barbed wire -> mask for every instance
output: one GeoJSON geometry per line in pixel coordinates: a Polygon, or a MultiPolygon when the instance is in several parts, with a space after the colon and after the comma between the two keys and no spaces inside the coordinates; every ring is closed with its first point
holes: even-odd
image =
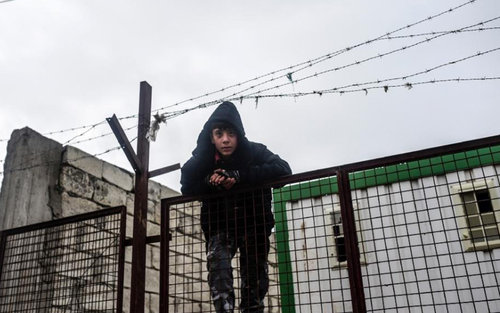
{"type": "MultiPolygon", "coordinates": [[[[242,102],[243,99],[256,99],[261,98],[263,92],[277,89],[295,83],[314,78],[327,73],[340,70],[357,65],[398,52],[405,51],[412,47],[426,43],[446,35],[461,33],[465,30],[492,22],[500,19],[500,16],[467,26],[461,28],[440,33],[431,38],[427,38],[411,45],[391,50],[382,54],[378,54],[361,60],[309,75],[299,79],[270,87],[247,94],[241,95],[237,93],[232,94],[224,98],[213,100],[199,104],[190,108],[165,113],[166,119],[170,119],[198,109],[202,109],[222,102],[223,101],[238,101],[242,102]]],[[[398,79],[403,79],[419,75],[450,65],[454,64],[476,57],[499,50],[499,48],[495,48],[484,52],[479,52],[461,59],[454,60],[435,66],[435,67],[397,78],[393,78],[375,81],[388,81],[398,79]]],[[[356,83],[352,86],[360,86],[369,83],[356,83]]],[[[482,27],[475,30],[476,31],[485,31],[482,27]]],[[[342,87],[337,87],[337,89],[348,87],[346,86],[342,87]]]]}
{"type": "MultiPolygon", "coordinates": [[[[423,84],[423,82],[413,83],[414,84],[408,83],[397,85],[387,86],[378,86],[365,88],[361,88],[356,90],[342,91],[345,89],[355,87],[359,87],[372,84],[378,84],[396,80],[405,80],[408,78],[428,73],[437,69],[454,64],[500,50],[500,47],[481,52],[478,52],[472,55],[450,61],[416,73],[398,77],[379,79],[372,81],[360,83],[354,83],[325,90],[307,92],[303,93],[296,93],[267,95],[261,94],[257,95],[249,94],[230,99],[232,101],[246,99],[255,99],[257,102],[259,98],[280,97],[297,97],[307,95],[317,94],[321,95],[335,92],[342,94],[348,92],[364,91],[366,93],[371,89],[395,87],[396,86],[409,86],[423,84]]],[[[215,100],[213,101],[203,103],[192,108],[171,112],[165,115],[166,119],[171,119],[196,109],[204,108],[218,103],[222,100],[215,100]]],[[[100,135],[75,142],[72,144],[78,144],[114,134],[111,131],[100,135]]],[[[97,126],[105,123],[101,122],[92,125],[92,126],[84,132],[85,134],[97,126]]],[[[96,156],[103,155],[116,149],[111,149],[95,155],[96,156]]],[[[83,135],[83,133],[67,141],[66,144],[83,135]]],[[[136,125],[124,129],[127,131],[137,127],[136,125]]],[[[458,79],[448,80],[437,81],[456,81],[458,79]]],[[[463,81],[473,79],[460,79],[463,81]]],[[[4,160],[0,160],[0,164],[4,162],[4,160]]],[[[431,81],[427,83],[434,82],[435,84],[436,81],[431,81]]],[[[488,78],[488,80],[495,79],[493,78],[488,78]]],[[[485,78],[481,78],[481,80],[485,80],[485,78]]],[[[137,137],[132,140],[133,142],[137,137]]],[[[476,78],[475,80],[480,80],[476,78]]]]}
{"type": "MultiPolygon", "coordinates": [[[[441,34],[442,33],[446,33],[450,32],[449,30],[447,31],[436,31],[413,34],[396,36],[391,36],[381,39],[382,40],[404,39],[433,35],[441,34]]],[[[500,29],[500,27],[480,27],[480,28],[461,30],[454,30],[454,32],[459,33],[475,32],[482,31],[492,30],[496,30],[500,29]]]]}
{"type": "MultiPolygon", "coordinates": [[[[308,79],[316,78],[319,76],[329,73],[360,65],[373,60],[381,58],[400,52],[406,51],[410,49],[429,42],[447,35],[461,33],[461,29],[462,30],[486,24],[500,19],[500,16],[484,21],[480,22],[454,30],[444,33],[439,34],[429,38],[424,39],[410,45],[391,50],[384,53],[379,54],[357,61],[340,66],[328,69],[297,79],[283,83],[278,85],[254,92],[253,94],[257,94],[271,90],[276,89],[296,83],[301,82],[308,79]]],[[[229,97],[238,95],[234,94],[229,97]]]]}
{"type": "Polygon", "coordinates": [[[488,77],[461,78],[434,79],[425,81],[412,82],[408,82],[399,84],[379,86],[374,86],[368,87],[349,90],[340,90],[337,88],[321,90],[312,91],[308,92],[302,92],[279,94],[271,94],[255,96],[248,96],[244,99],[272,98],[295,97],[300,97],[312,95],[319,95],[336,93],[340,94],[351,93],[360,93],[362,92],[366,94],[368,90],[379,89],[384,89],[385,92],[387,92],[392,88],[399,88],[403,87],[411,89],[415,86],[420,85],[443,83],[454,82],[481,81],[496,80],[500,80],[500,76],[496,76],[488,77]]]}
{"type": "Polygon", "coordinates": [[[500,47],[495,48],[482,52],[478,52],[472,55],[467,56],[462,58],[451,61],[429,68],[425,70],[414,73],[408,75],[390,78],[383,79],[379,79],[372,81],[361,83],[355,83],[335,88],[336,90],[340,90],[353,87],[358,87],[366,85],[383,83],[391,81],[400,80],[405,80],[409,78],[429,73],[438,69],[442,68],[446,66],[454,65],[458,63],[463,62],[467,60],[485,55],[491,53],[495,52],[500,50],[500,47]]]}
{"type": "MultiPolygon", "coordinates": [[[[470,0],[461,4],[436,14],[396,29],[374,38],[361,43],[356,44],[350,47],[345,48],[317,57],[313,59],[290,66],[279,69],[243,82],[226,87],[219,90],[207,93],[203,95],[178,102],[171,105],[156,109],[153,111],[158,112],[188,102],[192,101],[228,90],[269,76],[286,71],[289,71],[294,68],[299,67],[303,67],[300,69],[295,71],[294,73],[314,65],[332,58],[333,57],[362,46],[370,44],[398,32],[435,19],[446,14],[448,14],[475,2],[477,0],[470,0]]],[[[252,89],[256,87],[248,87],[252,89]]],[[[282,76],[278,77],[282,79],[282,76]]]]}
{"type": "MultiPolygon", "coordinates": [[[[269,76],[286,71],[289,72],[292,68],[302,67],[292,73],[295,73],[332,58],[341,54],[362,46],[367,45],[382,39],[400,31],[411,28],[415,26],[435,19],[446,14],[448,14],[475,2],[477,0],[470,0],[461,4],[436,14],[396,29],[374,38],[354,45],[350,47],[345,48],[302,62],[267,73],[248,80],[219,89],[215,91],[209,92],[199,96],[188,99],[163,107],[152,110],[158,113],[163,110],[189,102],[190,102],[235,88],[251,82],[256,81],[269,76]]],[[[263,84],[283,77],[283,75],[280,76],[271,80],[261,83],[263,84]]],[[[251,86],[249,89],[254,88],[258,86],[251,86]]],[[[137,114],[132,116],[137,117],[137,114]]]]}
{"type": "Polygon", "coordinates": [[[100,123],[92,125],[92,126],[83,132],[75,136],[68,140],[64,143],[63,144],[63,145],[68,144],[75,139],[80,137],[84,135],[92,130],[98,125],[102,124],[102,122],[100,122],[100,123]]]}
{"type": "MultiPolygon", "coordinates": [[[[368,90],[377,89],[383,89],[387,92],[389,88],[405,87],[410,89],[415,85],[431,84],[448,82],[475,81],[498,80],[500,77],[495,76],[493,77],[465,78],[457,78],[437,79],[412,83],[408,82],[394,85],[374,86],[349,90],[340,90],[344,88],[364,85],[366,83],[361,83],[349,85],[322,90],[316,90],[308,92],[302,92],[260,95],[246,95],[238,97],[224,99],[226,101],[230,101],[255,100],[257,105],[259,98],[269,98],[298,97],[313,95],[319,95],[336,93],[340,94],[358,92],[363,92],[368,95],[368,90]]],[[[190,108],[170,112],[166,119],[171,119],[197,109],[206,108],[218,104],[220,104],[221,100],[214,100],[212,101],[206,102],[190,108]]],[[[389,81],[393,79],[386,79],[384,80],[376,80],[377,83],[389,81]]],[[[416,75],[408,75],[400,77],[411,77],[416,75]]],[[[496,52],[499,48],[495,49],[496,52]]]]}
{"type": "MultiPolygon", "coordinates": [[[[90,141],[106,137],[115,134],[112,132],[108,132],[96,136],[81,140],[71,143],[74,145],[90,141]]],[[[124,129],[124,131],[127,131],[138,127],[139,126],[135,125],[124,129]]]]}
{"type": "MultiPolygon", "coordinates": [[[[249,87],[229,96],[229,100],[234,101],[246,99],[255,99],[257,102],[259,98],[272,97],[288,97],[290,94],[266,95],[261,93],[279,88],[284,86],[322,75],[332,71],[335,71],[359,64],[400,51],[402,51],[415,46],[449,34],[476,31],[480,31],[496,29],[500,27],[495,27],[471,29],[468,28],[476,27],[500,18],[499,17],[483,22],[450,31],[443,31],[396,36],[392,36],[397,32],[436,18],[440,16],[454,11],[476,1],[477,0],[470,0],[460,5],[416,22],[397,29],[375,38],[331,53],[303,62],[274,71],[268,73],[221,89],[216,91],[192,98],[155,110],[157,113],[161,110],[199,99],[237,87],[242,86],[248,83],[286,71],[291,75],[312,67],[312,66],[359,47],[370,44],[379,40],[386,40],[418,37],[432,35],[434,36],[408,46],[403,47],[359,61],[317,73],[294,80],[290,79],[290,82],[261,90],[245,95],[238,95],[242,93],[278,79],[283,79],[283,75],[279,76],[249,87]]],[[[70,143],[76,139],[82,137],[89,132],[99,126],[105,124],[106,120],[99,123],[44,133],[44,135],[49,135],[84,129],[86,130],[70,139],[64,143],[66,144],[70,143]]],[[[224,100],[228,100],[227,96],[223,98],[202,103],[191,108],[184,109],[165,113],[166,119],[171,119],[184,114],[193,110],[204,108],[219,103],[224,100]]],[[[375,83],[376,82],[368,82],[364,83],[359,83],[322,91],[314,91],[306,93],[292,93],[294,97],[313,94],[334,93],[334,91],[340,93],[354,91],[340,91],[339,89],[375,83]]],[[[73,144],[77,144],[105,137],[114,133],[109,132],[100,135],[73,142],[73,144]]],[[[425,73],[438,68],[456,63],[463,60],[456,60],[419,73],[425,73]]],[[[99,156],[110,152],[116,150],[116,147],[94,155],[99,156]]],[[[119,118],[121,120],[137,118],[137,114],[119,118]]],[[[377,83],[395,80],[405,78],[393,78],[377,81],[377,83]]],[[[391,87],[387,86],[381,87],[374,87],[362,88],[361,91],[365,91],[369,89],[391,87]]],[[[407,75],[406,78],[415,76],[420,74],[407,75]]],[[[0,139],[0,142],[9,140],[7,139],[0,139]]],[[[128,130],[138,126],[134,126],[126,129],[128,130]]]]}
{"type": "MultiPolygon", "coordinates": [[[[477,1],[478,0],[470,0],[456,6],[436,14],[401,27],[374,38],[343,49],[338,50],[315,58],[276,70],[270,72],[242,82],[238,83],[195,97],[191,98],[154,110],[153,111],[158,113],[163,110],[189,102],[190,102],[219,93],[221,93],[233,88],[239,87],[251,82],[286,71],[292,74],[299,72],[319,63],[323,62],[341,54],[362,46],[370,44],[379,40],[388,39],[391,35],[403,30],[411,28],[415,26],[435,19],[442,16],[453,12],[477,1]],[[294,71],[290,70],[300,67],[294,71]]],[[[51,135],[88,128],[94,129],[96,127],[105,123],[105,120],[98,123],[76,127],[45,133],[42,135],[51,135]]],[[[246,90],[255,88],[263,84],[268,83],[283,77],[283,74],[268,81],[262,83],[256,86],[251,86],[246,90]]],[[[121,120],[133,118],[137,118],[138,114],[135,114],[124,117],[118,119],[121,120]]],[[[67,141],[69,143],[73,140],[82,136],[88,132],[84,132],[67,141]]],[[[9,139],[0,139],[0,142],[7,141],[9,139]]],[[[99,135],[94,138],[101,138],[99,135]]],[[[243,91],[237,92],[242,94],[243,91]]]]}
{"type": "MultiPolygon", "coordinates": [[[[253,99],[257,101],[260,98],[275,98],[294,97],[294,98],[314,95],[321,96],[324,94],[334,94],[358,93],[363,92],[368,94],[368,90],[383,89],[386,93],[393,88],[406,88],[409,90],[418,85],[434,84],[456,82],[486,81],[493,80],[500,80],[500,76],[485,77],[457,78],[434,79],[425,81],[407,82],[398,84],[379,86],[371,86],[348,90],[341,90],[337,87],[329,89],[320,90],[316,90],[308,92],[301,92],[259,95],[258,96],[250,95],[244,96],[244,99],[253,99]]],[[[35,168],[35,167],[55,165],[58,161],[48,161],[28,166],[20,167],[0,172],[0,175],[5,175],[7,173],[35,168]]],[[[97,157],[122,148],[121,146],[117,146],[99,153],[83,156],[78,158],[70,159],[72,162],[91,157],[97,157]]],[[[188,112],[189,111],[195,108],[192,108],[171,112],[167,118],[173,118],[188,112]]],[[[217,101],[212,101],[200,105],[200,107],[206,107],[220,102],[217,101]]],[[[34,156],[40,156],[44,153],[52,152],[52,150],[47,150],[44,152],[33,153],[34,156]]],[[[226,99],[229,101],[234,101],[240,98],[236,98],[234,99],[226,99]]],[[[136,141],[137,137],[134,137],[130,142],[136,141]]],[[[29,161],[33,161],[35,157],[32,157],[29,161]]],[[[499,48],[491,50],[500,50],[499,48]]]]}

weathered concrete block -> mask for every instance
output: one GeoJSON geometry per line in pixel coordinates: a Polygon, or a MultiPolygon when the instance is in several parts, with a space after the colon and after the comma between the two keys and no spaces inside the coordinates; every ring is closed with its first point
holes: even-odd
{"type": "Polygon", "coordinates": [[[130,313],[130,309],[129,311],[130,305],[130,289],[131,288],[127,287],[123,289],[123,313],[130,313]]]}
{"type": "Polygon", "coordinates": [[[148,236],[153,236],[160,235],[160,225],[153,223],[148,223],[147,228],[147,232],[148,236]]]}
{"type": "Polygon", "coordinates": [[[160,248],[152,245],[151,248],[151,267],[154,269],[159,270],[160,268],[160,248]]]}
{"type": "Polygon", "coordinates": [[[204,301],[206,302],[201,303],[201,308],[200,312],[209,312],[214,309],[213,308],[211,302],[209,302],[210,300],[208,301],[204,301]]]}
{"type": "Polygon", "coordinates": [[[61,189],[69,194],[75,195],[84,198],[91,199],[94,191],[94,186],[89,175],[83,171],[79,169],[68,166],[64,166],[62,169],[59,180],[59,185],[61,189]]]}
{"type": "Polygon", "coordinates": [[[163,199],[178,196],[180,195],[180,192],[174,190],[168,187],[161,185],[160,188],[160,198],[163,199]]]}
{"type": "Polygon", "coordinates": [[[153,206],[151,208],[152,212],[152,216],[150,218],[148,215],[148,219],[150,219],[154,222],[158,224],[162,223],[161,222],[161,201],[157,202],[153,202],[153,206]]]}
{"type": "Polygon", "coordinates": [[[125,262],[131,263],[132,261],[132,246],[126,246],[125,249],[125,262]]]}
{"type": "MultiPolygon", "coordinates": [[[[130,292],[131,292],[129,287],[125,287],[127,288],[124,288],[123,299],[123,313],[130,313],[130,292]]],[[[145,313],[149,313],[149,305],[148,307],[149,302],[148,298],[148,294],[145,294],[145,300],[144,311],[145,313]]]]}
{"type": "Polygon", "coordinates": [[[123,190],[115,186],[100,180],[97,180],[95,184],[95,189],[93,197],[93,200],[102,205],[114,207],[115,206],[125,205],[127,200],[127,193],[123,190]]]}
{"type": "Polygon", "coordinates": [[[125,262],[124,271],[124,287],[130,288],[131,286],[131,270],[132,268],[131,263],[125,262]]]}
{"type": "Polygon", "coordinates": [[[194,217],[199,217],[199,216],[201,209],[201,202],[195,201],[196,202],[191,202],[178,205],[175,206],[175,207],[178,211],[182,212],[187,215],[196,216],[194,217]]]}
{"type": "Polygon", "coordinates": [[[127,214],[126,219],[126,236],[131,238],[133,235],[133,224],[134,222],[133,215],[129,214],[127,214]]]}
{"type": "Polygon", "coordinates": [[[134,201],[135,197],[134,194],[128,193],[127,194],[126,202],[127,214],[133,215],[134,213],[134,201]]]}
{"type": "Polygon", "coordinates": [[[192,215],[185,214],[181,212],[177,212],[177,218],[174,222],[175,228],[175,230],[183,234],[199,238],[201,239],[202,237],[201,227],[198,219],[193,217],[192,215]]]}
{"type": "Polygon", "coordinates": [[[70,146],[66,146],[63,156],[63,163],[68,164],[72,166],[80,169],[90,174],[99,179],[102,179],[103,165],[104,161],[100,160],[89,154],[77,148],[70,146]]]}
{"type": "Polygon", "coordinates": [[[150,180],[148,184],[148,199],[152,200],[157,202],[161,200],[161,186],[159,183],[150,180]]]}
{"type": "Polygon", "coordinates": [[[151,269],[146,269],[146,281],[145,290],[148,292],[158,293],[159,291],[159,275],[160,277],[159,271],[151,269]]]}
{"type": "Polygon", "coordinates": [[[0,194],[0,230],[51,220],[53,211],[60,214],[60,200],[57,196],[56,184],[59,174],[61,158],[62,145],[28,128],[13,131],[7,147],[7,154],[5,159],[3,181],[0,194]]]}
{"type": "Polygon", "coordinates": [[[147,244],[146,247],[146,257],[145,262],[146,268],[151,268],[152,270],[152,249],[151,244],[147,244]]]}
{"type": "Polygon", "coordinates": [[[113,295],[114,291],[112,287],[104,284],[101,284],[97,286],[92,286],[84,287],[83,290],[85,297],[80,297],[76,303],[82,303],[82,310],[85,312],[110,312],[114,308],[115,302],[113,299],[113,295]]]}
{"type": "MultiPolygon", "coordinates": [[[[183,301],[184,300],[174,297],[173,298],[169,298],[169,312],[182,312],[184,311],[181,305],[181,304],[183,301]]],[[[207,312],[209,312],[208,310],[207,312]]]]}
{"type": "Polygon", "coordinates": [[[128,192],[133,191],[134,184],[133,175],[125,170],[113,165],[103,161],[103,167],[102,178],[106,181],[117,186],[122,189],[128,192]]]}
{"type": "Polygon", "coordinates": [[[159,294],[149,294],[149,312],[154,313],[159,313],[160,298],[159,294]]]}
{"type": "MultiPolygon", "coordinates": [[[[27,129],[13,136],[17,152],[13,154],[9,152],[5,164],[14,167],[20,165],[33,167],[22,173],[23,179],[5,180],[1,189],[9,187],[9,194],[19,194],[19,199],[8,202],[16,205],[14,209],[4,204],[4,195],[0,196],[0,213],[5,215],[1,221],[8,220],[10,226],[21,226],[27,224],[32,216],[37,217],[34,222],[94,211],[110,206],[127,205],[127,222],[126,235],[133,236],[133,219],[134,199],[133,188],[134,178],[131,173],[102,161],[76,148],[69,146],[64,148],[59,144],[27,129]],[[35,213],[40,211],[40,205],[49,203],[49,208],[43,212],[47,217],[40,220],[35,213]],[[8,216],[3,213],[6,206],[13,213],[8,216]],[[49,164],[45,168],[37,166],[38,161],[49,164]],[[32,158],[32,154],[47,157],[39,160],[32,158]],[[29,213],[30,207],[37,210],[29,213]]],[[[109,272],[108,257],[102,255],[102,248],[85,240],[87,234],[101,231],[106,221],[100,223],[90,224],[86,227],[79,228],[64,238],[53,238],[54,245],[53,253],[61,253],[68,249],[90,261],[89,267],[95,266],[89,271],[84,271],[80,268],[73,268],[71,260],[55,261],[53,266],[65,273],[66,279],[75,280],[84,275],[91,274],[94,281],[108,281],[114,273],[109,272]],[[100,255],[99,262],[92,263],[96,255],[100,255]]],[[[149,187],[148,216],[148,235],[156,235],[160,233],[160,198],[180,195],[175,191],[150,180],[149,187]]],[[[147,312],[157,312],[159,269],[159,245],[148,245],[147,263],[148,299],[147,312]]],[[[124,312],[129,312],[131,275],[132,247],[126,248],[124,303],[124,312]]],[[[183,270],[189,272],[202,272],[198,264],[189,260],[190,264],[183,270]]],[[[105,297],[109,293],[104,289],[93,300],[105,299],[103,308],[109,308],[105,297]]],[[[72,295],[60,296],[64,301],[72,295]]],[[[94,310],[90,304],[83,309],[94,310]]],[[[63,305],[61,301],[52,305],[63,305]]],[[[11,172],[6,171],[5,179],[11,172]]],[[[104,283],[102,288],[108,288],[104,283]]]]}
{"type": "MultiPolygon", "coordinates": [[[[149,199],[147,202],[148,202],[147,213],[147,220],[150,221],[155,221],[155,207],[158,202],[154,201],[153,201],[149,199]]],[[[159,225],[159,222],[158,223],[159,225]]]]}
{"type": "Polygon", "coordinates": [[[98,210],[102,209],[102,206],[99,205],[92,201],[82,198],[70,196],[67,192],[63,192],[61,196],[61,211],[60,215],[56,215],[55,218],[70,216],[78,214],[81,214],[98,210]]]}
{"type": "MultiPolygon", "coordinates": [[[[160,224],[161,220],[160,211],[160,202],[156,202],[148,199],[148,203],[147,218],[149,222],[153,222],[159,224],[160,224]]],[[[130,214],[134,214],[134,202],[135,198],[134,194],[127,194],[126,202],[127,212],[130,214]]]]}

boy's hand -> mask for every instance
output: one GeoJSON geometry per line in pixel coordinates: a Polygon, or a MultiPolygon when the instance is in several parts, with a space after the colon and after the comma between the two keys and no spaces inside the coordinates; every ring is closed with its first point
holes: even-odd
{"type": "Polygon", "coordinates": [[[210,184],[214,186],[220,186],[226,189],[227,190],[231,189],[237,182],[237,177],[238,179],[237,172],[235,171],[228,171],[221,169],[216,169],[209,179],[209,184],[210,184]]]}

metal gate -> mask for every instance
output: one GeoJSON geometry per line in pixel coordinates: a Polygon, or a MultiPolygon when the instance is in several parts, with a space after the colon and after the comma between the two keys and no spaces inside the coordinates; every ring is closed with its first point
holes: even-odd
{"type": "MultiPolygon", "coordinates": [[[[294,175],[270,183],[257,190],[239,190],[250,198],[241,205],[235,200],[234,192],[226,197],[230,208],[242,210],[259,208],[255,199],[261,199],[265,189],[277,185],[287,186],[273,189],[273,206],[275,227],[270,237],[269,267],[269,287],[264,304],[266,313],[410,312],[457,312],[465,313],[500,312],[500,136],[472,141],[294,175]]],[[[207,279],[205,239],[200,224],[201,200],[210,203],[210,197],[171,197],[162,201],[162,256],[161,269],[160,312],[215,312],[207,279]]],[[[236,254],[232,260],[236,306],[244,294],[241,282],[242,259],[236,254]]],[[[208,214],[221,214],[217,207],[211,207],[208,214]]]]}
{"type": "Polygon", "coordinates": [[[0,252],[0,312],[94,312],[122,312],[125,225],[126,207],[117,207],[3,231],[1,235],[0,252]]]}

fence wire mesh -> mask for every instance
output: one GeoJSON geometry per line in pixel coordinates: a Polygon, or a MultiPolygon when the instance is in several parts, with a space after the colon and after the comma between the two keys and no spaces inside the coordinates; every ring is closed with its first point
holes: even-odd
{"type": "Polygon", "coordinates": [[[275,234],[271,233],[272,219],[267,222],[263,206],[256,203],[256,198],[263,202],[261,195],[271,196],[269,191],[261,189],[216,199],[204,199],[210,204],[203,215],[201,202],[187,202],[174,205],[170,208],[170,227],[172,236],[169,245],[169,312],[217,312],[214,306],[241,307],[256,309],[260,307],[279,308],[279,290],[275,234]],[[202,218],[211,221],[202,228],[202,218]],[[217,302],[212,299],[223,299],[228,301],[217,302]],[[231,212],[226,212],[226,205],[231,208],[231,212]],[[219,202],[222,198],[224,203],[219,202]]]}
{"type": "Polygon", "coordinates": [[[357,211],[360,230],[359,246],[365,263],[362,267],[363,281],[368,310],[374,312],[500,312],[500,250],[499,222],[500,212],[499,167],[491,162],[500,159],[498,149],[488,148],[466,154],[457,154],[413,163],[413,168],[386,168],[360,174],[353,180],[353,184],[366,184],[367,180],[382,180],[393,182],[355,190],[353,194],[355,210],[357,211]]]}
{"type": "Polygon", "coordinates": [[[55,221],[9,230],[2,233],[2,254],[3,258],[0,283],[0,312],[111,312],[122,312],[119,304],[121,300],[123,275],[123,242],[124,220],[123,207],[62,219],[55,221]]]}
{"type": "MultiPolygon", "coordinates": [[[[264,300],[264,312],[309,313],[324,312],[500,312],[500,148],[498,140],[492,145],[459,145],[415,153],[297,175],[280,181],[289,184],[273,190],[272,207],[275,225],[270,233],[268,263],[269,289],[264,300]],[[340,170],[348,174],[349,205],[342,204],[347,195],[341,193],[338,180],[340,170]],[[359,278],[352,277],[358,270],[359,278]]],[[[162,231],[170,230],[172,236],[168,252],[168,298],[168,312],[217,312],[214,290],[207,271],[211,259],[210,236],[205,237],[201,226],[208,216],[202,213],[202,202],[210,203],[210,199],[179,197],[165,200],[164,213],[168,212],[170,227],[162,227],[162,231]]],[[[219,216],[227,208],[256,212],[263,209],[258,205],[264,189],[245,194],[253,194],[254,203],[246,197],[243,206],[234,203],[235,194],[226,195],[224,207],[211,201],[209,213],[218,217],[213,221],[225,221],[227,216],[219,216]]],[[[243,264],[249,264],[241,256],[241,251],[250,248],[243,244],[230,260],[235,296],[234,311],[245,308],[239,306],[248,290],[242,280],[243,264]]],[[[239,225],[238,231],[254,237],[246,228],[250,220],[243,218],[243,228],[239,225]]],[[[216,231],[227,228],[227,223],[219,223],[211,229],[216,231]]],[[[234,249],[226,243],[223,249],[234,249]]]]}

